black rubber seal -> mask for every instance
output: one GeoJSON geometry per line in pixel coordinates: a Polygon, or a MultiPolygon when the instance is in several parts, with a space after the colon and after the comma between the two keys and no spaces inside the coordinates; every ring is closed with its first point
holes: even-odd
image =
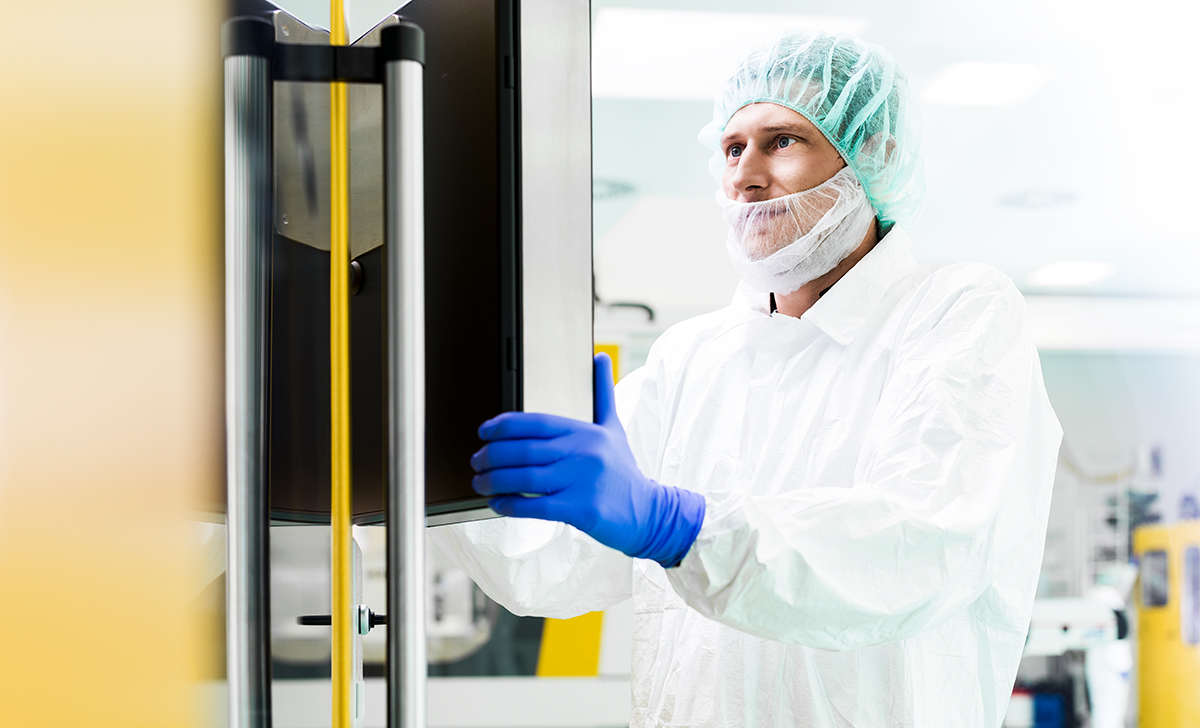
{"type": "Polygon", "coordinates": [[[379,48],[368,46],[337,46],[310,44],[292,44],[280,43],[275,46],[274,61],[274,79],[280,81],[370,83],[383,83],[383,67],[379,48]]]}
{"type": "Polygon", "coordinates": [[[255,56],[270,59],[274,56],[275,38],[275,30],[272,23],[260,17],[244,16],[230,19],[223,24],[221,32],[222,57],[245,56],[255,56]]]}
{"type": "Polygon", "coordinates": [[[401,20],[398,24],[386,27],[381,32],[381,50],[384,63],[397,60],[412,60],[425,65],[425,34],[421,27],[413,23],[401,20]]]}
{"type": "Polygon", "coordinates": [[[335,62],[334,47],[329,45],[279,43],[275,49],[273,69],[275,81],[300,81],[329,82],[334,80],[335,72],[335,62]]]}
{"type": "Polygon", "coordinates": [[[365,46],[335,46],[335,75],[338,81],[365,83],[383,83],[383,69],[379,47],[365,46]]]}

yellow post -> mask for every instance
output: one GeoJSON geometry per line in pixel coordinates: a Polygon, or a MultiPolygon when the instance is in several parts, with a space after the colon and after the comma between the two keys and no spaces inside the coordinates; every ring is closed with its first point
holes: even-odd
{"type": "Polygon", "coordinates": [[[618,344],[604,343],[594,343],[594,353],[604,353],[608,354],[613,364],[614,382],[619,380],[621,375],[620,358],[620,347],[618,344]]]}
{"type": "Polygon", "coordinates": [[[537,677],[590,677],[598,674],[602,633],[603,611],[595,611],[570,619],[546,619],[544,623],[537,667],[537,677]]]}
{"type": "MultiPolygon", "coordinates": [[[[331,509],[332,621],[332,728],[350,728],[352,724],[353,652],[351,594],[352,590],[349,383],[348,307],[349,223],[348,127],[346,83],[334,82],[331,86],[331,276],[330,289],[332,456],[331,509]]],[[[342,0],[331,0],[331,45],[346,45],[348,41],[342,0]]]]}
{"type": "MultiPolygon", "coordinates": [[[[598,611],[567,619],[546,619],[544,623],[536,674],[540,677],[583,677],[596,676],[598,672],[602,637],[603,611],[598,611]]],[[[620,378],[620,345],[594,342],[594,352],[608,354],[613,363],[615,381],[620,378]]]]}

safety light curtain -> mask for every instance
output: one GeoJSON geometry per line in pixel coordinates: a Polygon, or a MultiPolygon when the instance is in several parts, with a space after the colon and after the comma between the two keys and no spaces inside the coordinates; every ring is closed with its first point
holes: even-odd
{"type": "MultiPolygon", "coordinates": [[[[347,85],[336,81],[331,84],[331,249],[330,253],[331,409],[331,533],[332,600],[331,609],[332,641],[332,728],[351,728],[353,705],[353,640],[351,628],[352,600],[351,512],[348,312],[349,212],[347,85]]],[[[343,2],[331,0],[331,45],[347,45],[348,41],[343,2]]]]}

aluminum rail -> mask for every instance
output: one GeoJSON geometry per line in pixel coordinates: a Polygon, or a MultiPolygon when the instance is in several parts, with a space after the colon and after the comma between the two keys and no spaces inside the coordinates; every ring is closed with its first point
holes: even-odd
{"type": "Polygon", "coordinates": [[[225,287],[227,482],[227,549],[226,594],[227,672],[230,728],[270,728],[271,703],[268,500],[265,469],[267,276],[273,224],[271,175],[273,82],[270,62],[275,31],[269,22],[255,18],[233,18],[222,27],[225,99],[225,287]]]}
{"type": "Polygon", "coordinates": [[[385,63],[384,102],[385,186],[385,253],[387,262],[388,478],[387,540],[388,600],[387,654],[388,670],[388,727],[393,728],[425,728],[426,722],[425,525],[425,358],[423,73],[424,37],[420,27],[403,22],[383,30],[381,40],[385,63]]]}

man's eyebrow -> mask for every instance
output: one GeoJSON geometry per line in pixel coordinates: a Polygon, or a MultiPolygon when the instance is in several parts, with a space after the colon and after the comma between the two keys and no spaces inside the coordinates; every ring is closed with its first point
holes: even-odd
{"type": "Polygon", "coordinates": [[[799,124],[779,124],[761,128],[759,131],[769,133],[773,133],[789,131],[799,133],[810,133],[808,128],[799,124]]]}
{"type": "MultiPolygon", "coordinates": [[[[753,131],[757,133],[769,133],[790,132],[800,134],[812,134],[811,129],[805,126],[794,123],[784,123],[758,128],[753,131]]],[[[719,142],[723,145],[735,136],[740,136],[740,134],[725,133],[721,138],[719,142]]]]}

